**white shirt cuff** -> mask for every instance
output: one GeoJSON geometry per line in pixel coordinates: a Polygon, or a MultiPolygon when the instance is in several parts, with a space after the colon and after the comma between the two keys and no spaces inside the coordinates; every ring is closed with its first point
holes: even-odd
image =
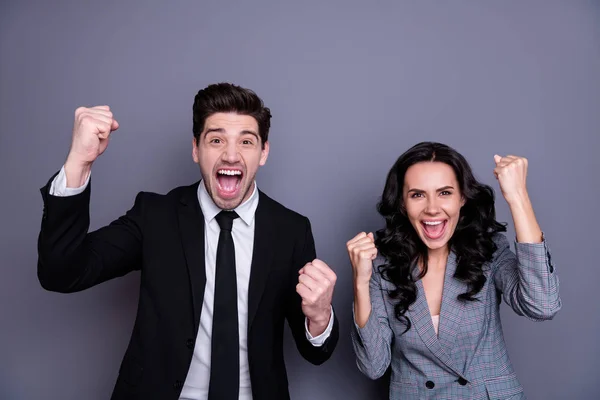
{"type": "Polygon", "coordinates": [[[313,346],[318,347],[322,346],[326,340],[330,335],[333,327],[334,315],[333,309],[331,306],[331,313],[329,322],[327,327],[323,333],[315,337],[311,335],[308,329],[308,320],[305,316],[305,330],[306,336],[309,341],[313,346]]]}
{"type": "Polygon", "coordinates": [[[50,195],[61,197],[66,197],[76,195],[82,193],[86,188],[90,180],[91,172],[86,179],[85,183],[81,187],[75,188],[67,188],[66,183],[67,183],[66,174],[64,170],[64,164],[58,175],[54,179],[51,184],[49,192],[50,195]]]}

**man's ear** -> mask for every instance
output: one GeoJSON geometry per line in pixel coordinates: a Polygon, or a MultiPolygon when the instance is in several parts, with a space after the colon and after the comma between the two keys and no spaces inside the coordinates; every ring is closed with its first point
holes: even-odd
{"type": "Polygon", "coordinates": [[[266,141],[263,146],[261,154],[261,156],[259,164],[261,166],[265,165],[266,162],[268,157],[269,151],[269,143],[270,142],[266,141]]]}
{"type": "Polygon", "coordinates": [[[199,163],[199,159],[197,142],[195,136],[192,140],[192,153],[193,161],[197,164],[199,163]]]}

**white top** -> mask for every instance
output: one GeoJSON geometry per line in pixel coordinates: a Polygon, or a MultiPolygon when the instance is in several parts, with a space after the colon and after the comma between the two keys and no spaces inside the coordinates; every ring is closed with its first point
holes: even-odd
{"type": "Polygon", "coordinates": [[[434,329],[436,333],[436,335],[438,334],[439,322],[440,315],[439,314],[434,316],[433,315],[431,316],[434,329]]]}
{"type": "MultiPolygon", "coordinates": [[[[181,400],[202,400],[207,399],[209,386],[211,358],[211,341],[215,278],[216,254],[220,229],[215,217],[221,210],[214,204],[202,181],[198,187],[198,197],[204,218],[205,226],[205,235],[204,240],[206,281],[201,318],[192,360],[180,397],[181,400]]],[[[237,277],[239,338],[240,352],[240,387],[239,400],[251,400],[252,396],[247,353],[247,328],[248,290],[253,250],[255,220],[254,216],[259,200],[257,186],[255,183],[252,196],[235,209],[239,217],[233,221],[232,236],[234,241],[237,277]]],[[[80,194],[89,183],[90,175],[82,187],[78,188],[66,188],[66,175],[63,167],[51,184],[50,195],[65,196],[80,194]]],[[[305,323],[306,337],[313,346],[321,346],[330,335],[333,324],[333,309],[328,327],[321,335],[313,338],[309,333],[306,318],[305,323]]]]}

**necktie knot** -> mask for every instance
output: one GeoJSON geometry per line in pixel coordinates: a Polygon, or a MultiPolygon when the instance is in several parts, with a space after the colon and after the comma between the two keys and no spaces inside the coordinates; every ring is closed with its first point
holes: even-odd
{"type": "Polygon", "coordinates": [[[229,211],[223,210],[215,217],[219,225],[221,230],[231,231],[232,230],[233,220],[239,217],[237,213],[234,211],[229,211]]]}

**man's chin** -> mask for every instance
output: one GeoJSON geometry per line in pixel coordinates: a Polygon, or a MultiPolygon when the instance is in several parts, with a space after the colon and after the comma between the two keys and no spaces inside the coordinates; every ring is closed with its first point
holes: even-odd
{"type": "Polygon", "coordinates": [[[210,196],[213,201],[220,209],[227,210],[235,209],[241,204],[248,198],[249,198],[252,192],[253,186],[251,185],[248,187],[240,187],[236,192],[231,194],[222,192],[217,184],[214,188],[214,190],[211,190],[210,196]]]}
{"type": "Polygon", "coordinates": [[[237,196],[233,197],[226,196],[222,196],[217,193],[212,193],[211,198],[217,207],[221,209],[227,210],[234,209],[242,203],[242,198],[241,194],[237,194],[237,196]]]}

